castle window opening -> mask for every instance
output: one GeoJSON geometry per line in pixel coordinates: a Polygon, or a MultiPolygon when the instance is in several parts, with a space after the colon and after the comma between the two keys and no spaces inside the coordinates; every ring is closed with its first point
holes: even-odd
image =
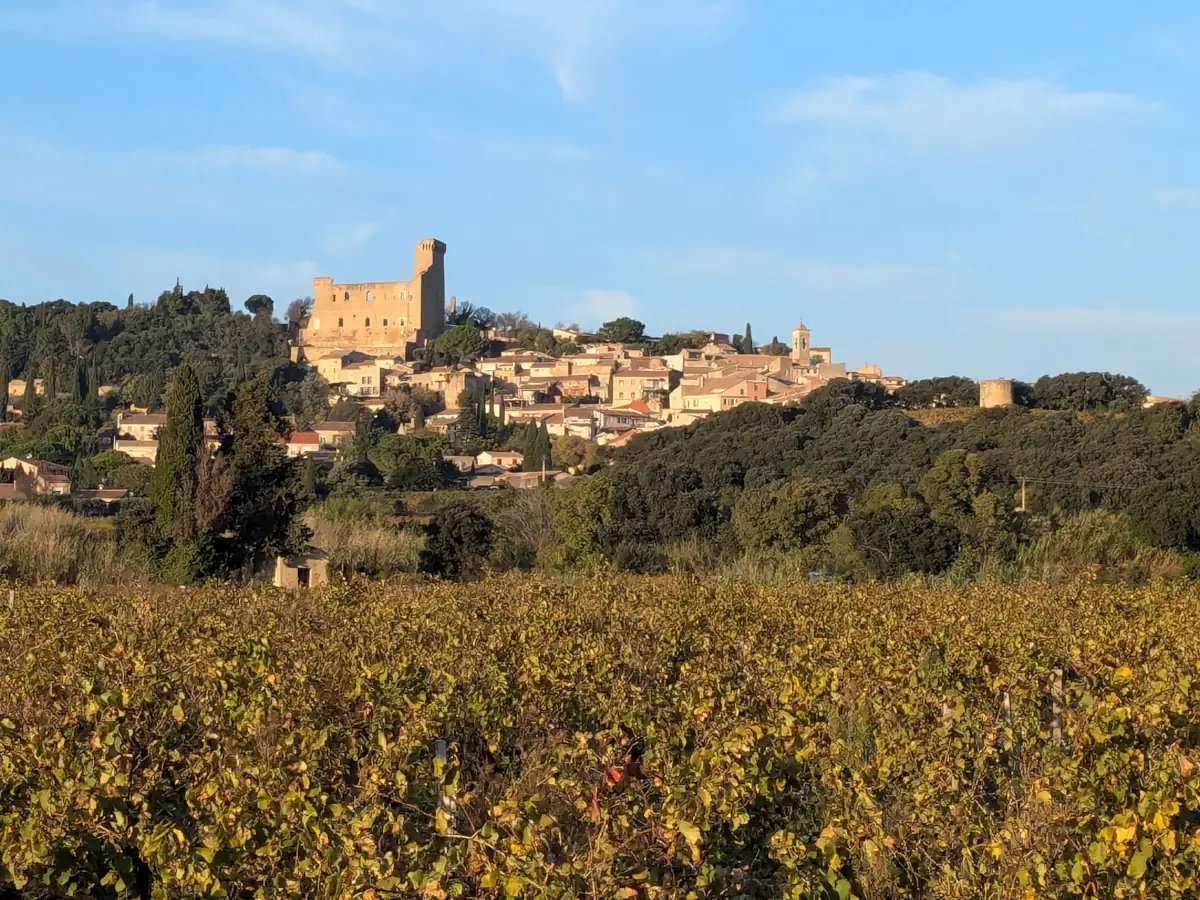
{"type": "Polygon", "coordinates": [[[340,317],[339,316],[338,323],[338,327],[341,328],[344,326],[344,319],[340,317]]]}
{"type": "Polygon", "coordinates": [[[365,327],[370,327],[371,323],[371,321],[369,317],[368,316],[365,320],[365,327]]]}
{"type": "Polygon", "coordinates": [[[371,303],[374,299],[374,295],[372,291],[367,291],[365,296],[366,302],[371,303]]]}
{"type": "Polygon", "coordinates": [[[385,318],[382,321],[382,326],[387,328],[388,324],[388,320],[389,319],[385,318]]]}
{"type": "Polygon", "coordinates": [[[345,302],[349,302],[350,298],[350,293],[351,292],[347,291],[344,294],[344,300],[345,302]]]}

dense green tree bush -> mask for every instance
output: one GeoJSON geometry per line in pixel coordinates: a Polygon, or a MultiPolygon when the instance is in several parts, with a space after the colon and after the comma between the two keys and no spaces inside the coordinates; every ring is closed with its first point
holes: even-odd
{"type": "Polygon", "coordinates": [[[421,552],[420,565],[422,571],[458,581],[481,576],[491,550],[493,523],[475,504],[467,501],[455,501],[442,508],[428,527],[425,549],[421,552]]]}

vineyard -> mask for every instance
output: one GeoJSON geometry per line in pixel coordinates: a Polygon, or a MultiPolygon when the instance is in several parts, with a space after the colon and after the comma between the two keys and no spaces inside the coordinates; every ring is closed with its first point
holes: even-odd
{"type": "Polygon", "coordinates": [[[1200,590],[1183,584],[1138,589],[1082,583],[1066,588],[805,585],[784,589],[675,578],[566,582],[513,576],[466,585],[348,586],[311,596],[220,588],[126,594],[25,587],[0,600],[0,897],[825,897],[1165,897],[1200,893],[1200,590]]]}

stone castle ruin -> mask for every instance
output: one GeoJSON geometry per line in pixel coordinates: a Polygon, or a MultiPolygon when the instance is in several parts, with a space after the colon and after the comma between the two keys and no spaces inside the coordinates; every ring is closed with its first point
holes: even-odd
{"type": "Polygon", "coordinates": [[[393,356],[411,360],[415,349],[428,345],[444,331],[446,300],[444,257],[447,248],[443,242],[430,238],[421,241],[416,247],[412,281],[338,284],[330,277],[313,278],[313,306],[311,314],[301,326],[296,340],[300,358],[310,361],[326,356],[359,352],[376,356],[393,356]]]}

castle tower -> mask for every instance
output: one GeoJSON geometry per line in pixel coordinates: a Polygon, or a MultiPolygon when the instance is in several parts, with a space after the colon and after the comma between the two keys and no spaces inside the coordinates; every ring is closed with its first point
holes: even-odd
{"type": "Polygon", "coordinates": [[[979,382],[979,404],[981,408],[1000,408],[1014,405],[1014,382],[1010,379],[988,379],[979,382]]]}
{"type": "Polygon", "coordinates": [[[808,366],[811,362],[811,331],[802,322],[793,329],[792,336],[792,348],[791,359],[796,363],[808,366]]]}

